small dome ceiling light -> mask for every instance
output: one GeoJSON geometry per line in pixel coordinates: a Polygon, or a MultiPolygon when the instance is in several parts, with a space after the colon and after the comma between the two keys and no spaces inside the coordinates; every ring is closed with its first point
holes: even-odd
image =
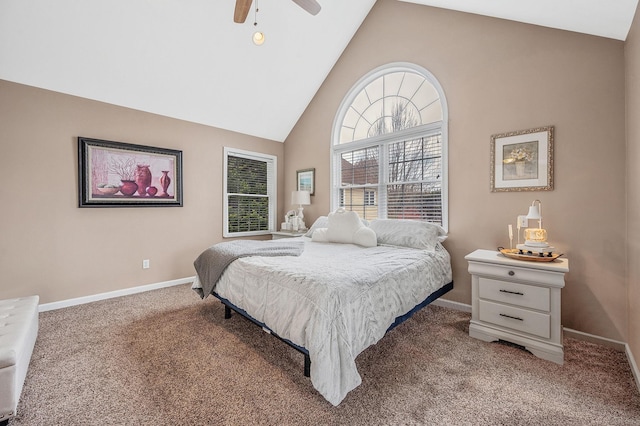
{"type": "Polygon", "coordinates": [[[258,45],[258,46],[263,44],[265,40],[264,34],[262,32],[258,31],[257,31],[253,34],[253,38],[252,39],[254,44],[258,45]]]}

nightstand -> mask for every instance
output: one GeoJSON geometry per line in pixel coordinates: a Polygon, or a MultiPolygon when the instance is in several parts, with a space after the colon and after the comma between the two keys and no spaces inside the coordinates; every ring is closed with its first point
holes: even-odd
{"type": "Polygon", "coordinates": [[[496,251],[488,250],[477,250],[464,257],[469,263],[468,270],[472,277],[472,317],[469,329],[469,336],[488,342],[503,340],[523,346],[538,357],[561,364],[564,358],[561,319],[561,289],[565,286],[564,276],[569,270],[569,260],[563,257],[551,262],[524,261],[507,258],[496,251]]]}
{"type": "Polygon", "coordinates": [[[277,231],[271,232],[272,238],[272,240],[280,239],[285,238],[290,238],[303,236],[307,233],[306,229],[305,231],[277,231]]]}

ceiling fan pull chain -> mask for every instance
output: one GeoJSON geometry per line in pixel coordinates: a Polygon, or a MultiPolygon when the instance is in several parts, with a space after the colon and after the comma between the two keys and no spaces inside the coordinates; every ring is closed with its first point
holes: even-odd
{"type": "Polygon", "coordinates": [[[255,6],[254,17],[254,26],[258,27],[257,26],[257,14],[259,10],[258,1],[259,0],[255,0],[256,8],[255,6]]]}

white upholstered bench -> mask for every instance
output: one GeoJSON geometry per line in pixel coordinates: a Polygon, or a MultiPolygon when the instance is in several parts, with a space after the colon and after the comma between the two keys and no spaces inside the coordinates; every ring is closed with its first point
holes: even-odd
{"type": "Polygon", "coordinates": [[[0,425],[8,424],[8,419],[15,416],[18,404],[38,332],[38,295],[13,299],[0,300],[0,425]]]}

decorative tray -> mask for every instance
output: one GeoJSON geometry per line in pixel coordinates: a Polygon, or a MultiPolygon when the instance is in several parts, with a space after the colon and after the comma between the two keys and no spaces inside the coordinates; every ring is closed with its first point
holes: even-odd
{"type": "Polygon", "coordinates": [[[555,260],[563,255],[562,253],[555,253],[545,254],[526,252],[521,253],[519,249],[506,249],[502,247],[498,247],[498,249],[502,255],[506,256],[506,257],[518,260],[538,262],[550,262],[555,260]]]}

